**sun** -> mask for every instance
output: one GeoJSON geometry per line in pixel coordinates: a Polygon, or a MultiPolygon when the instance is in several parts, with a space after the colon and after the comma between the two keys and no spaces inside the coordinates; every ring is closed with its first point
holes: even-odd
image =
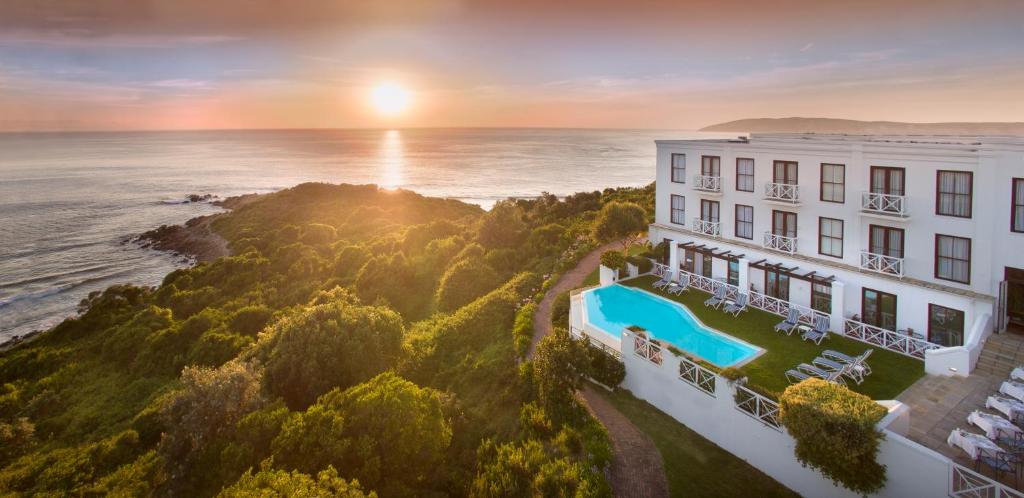
{"type": "Polygon", "coordinates": [[[384,82],[372,88],[371,99],[372,104],[378,113],[385,115],[394,115],[402,112],[408,108],[411,100],[411,95],[406,89],[399,85],[391,82],[384,82]]]}

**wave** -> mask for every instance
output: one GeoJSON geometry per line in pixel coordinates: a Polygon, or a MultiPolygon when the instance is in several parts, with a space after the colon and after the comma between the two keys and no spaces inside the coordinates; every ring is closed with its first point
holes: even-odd
{"type": "Polygon", "coordinates": [[[79,281],[59,285],[36,291],[17,294],[0,300],[0,309],[4,308],[14,303],[29,300],[38,300],[87,285],[104,281],[127,274],[133,273],[135,269],[127,269],[107,274],[88,278],[79,281]]]}
{"type": "Polygon", "coordinates": [[[36,283],[64,278],[72,276],[107,270],[119,266],[118,264],[104,264],[77,269],[73,269],[65,272],[54,273],[26,278],[20,280],[9,282],[0,282],[0,289],[22,286],[28,284],[36,283]]]}

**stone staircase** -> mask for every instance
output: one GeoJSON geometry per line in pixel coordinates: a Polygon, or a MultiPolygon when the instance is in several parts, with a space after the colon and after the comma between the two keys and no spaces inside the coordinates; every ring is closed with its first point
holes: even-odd
{"type": "Polygon", "coordinates": [[[1002,334],[994,334],[988,339],[980,356],[974,373],[1004,378],[1008,377],[1012,369],[1018,366],[1024,365],[1024,336],[1007,333],[1002,334]]]}

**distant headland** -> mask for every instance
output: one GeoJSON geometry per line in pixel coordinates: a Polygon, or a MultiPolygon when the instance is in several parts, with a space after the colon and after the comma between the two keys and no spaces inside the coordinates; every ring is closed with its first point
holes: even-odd
{"type": "Polygon", "coordinates": [[[1009,135],[1024,136],[1024,122],[964,122],[914,123],[883,121],[865,121],[825,118],[789,117],[787,118],[756,118],[736,120],[704,127],[698,131],[707,132],[748,132],[823,133],[868,134],[917,134],[940,135],[1009,135]]]}

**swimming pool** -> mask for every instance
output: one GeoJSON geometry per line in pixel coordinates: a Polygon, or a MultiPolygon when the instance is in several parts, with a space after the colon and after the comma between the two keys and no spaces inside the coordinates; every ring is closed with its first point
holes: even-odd
{"type": "Polygon", "coordinates": [[[723,368],[744,363],[757,356],[763,350],[715,330],[706,327],[683,305],[642,290],[616,284],[584,292],[583,298],[585,305],[585,321],[611,335],[621,340],[622,329],[634,324],[646,330],[655,338],[667,342],[723,368]]]}

